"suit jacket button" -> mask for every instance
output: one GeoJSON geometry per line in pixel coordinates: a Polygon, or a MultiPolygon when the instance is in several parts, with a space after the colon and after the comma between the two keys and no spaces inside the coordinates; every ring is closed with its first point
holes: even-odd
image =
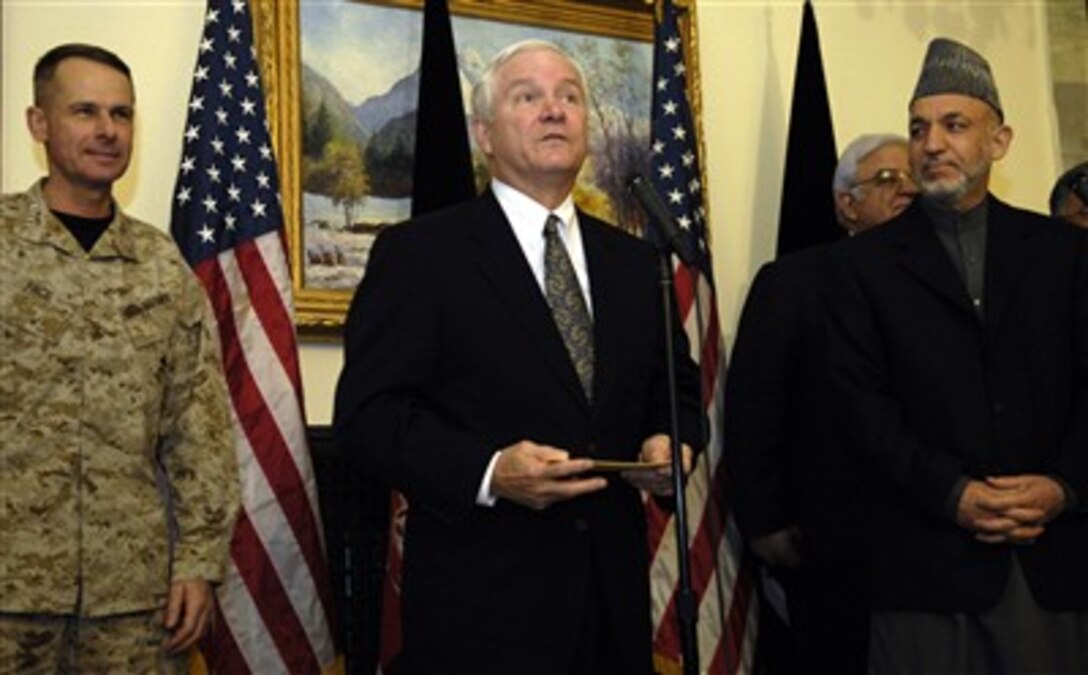
{"type": "Polygon", "coordinates": [[[575,531],[580,532],[585,532],[589,530],[589,523],[585,518],[579,517],[574,519],[574,527],[575,531]]]}

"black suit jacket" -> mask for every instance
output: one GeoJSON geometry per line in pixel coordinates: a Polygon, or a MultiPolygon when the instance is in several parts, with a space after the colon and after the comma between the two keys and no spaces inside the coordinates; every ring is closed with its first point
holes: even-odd
{"type": "Polygon", "coordinates": [[[1064,480],[1083,503],[1088,497],[1088,247],[1084,233],[1066,224],[1009,206],[990,196],[985,270],[984,321],[976,317],[964,286],[919,202],[891,223],[844,242],[832,309],[834,377],[850,414],[846,425],[881,491],[872,510],[872,593],[877,608],[944,611],[977,611],[994,605],[1003,589],[1012,555],[1018,556],[1033,594],[1042,606],[1056,610],[1088,607],[1088,521],[1083,510],[1061,514],[1032,546],[981,544],[954,522],[954,488],[959,478],[1029,473],[1048,474],[1064,480]]]}
{"type": "MultiPolygon", "coordinates": [[[[390,228],[378,237],[346,322],[345,365],[337,390],[334,426],[342,448],[361,470],[382,478],[406,494],[411,505],[405,537],[404,656],[410,673],[563,673],[569,669],[592,583],[605,599],[629,673],[648,672],[651,664],[645,517],[638,492],[614,475],[602,492],[536,511],[501,500],[492,508],[475,506],[475,498],[488,462],[496,450],[523,439],[567,449],[574,456],[634,460],[646,436],[668,430],[664,369],[664,344],[655,255],[650,245],[579,212],[591,286],[596,356],[593,405],[588,404],[543,295],[496,199],[490,191],[470,202],[390,228]]],[[[683,439],[695,446],[699,431],[698,374],[678,333],[683,439]]]]}
{"type": "Polygon", "coordinates": [[[836,407],[827,367],[827,322],[825,298],[830,279],[831,245],[822,245],[799,251],[764,265],[755,277],[744,304],[731,357],[724,398],[723,455],[733,479],[735,508],[742,533],[751,540],[795,525],[801,528],[804,558],[832,564],[857,555],[858,529],[862,522],[857,505],[860,492],[857,471],[836,434],[836,407]]]}

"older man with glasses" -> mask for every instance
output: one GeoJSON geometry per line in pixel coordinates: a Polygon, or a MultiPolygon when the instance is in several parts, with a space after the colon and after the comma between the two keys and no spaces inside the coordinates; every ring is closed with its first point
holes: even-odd
{"type": "Polygon", "coordinates": [[[908,144],[904,137],[891,134],[868,134],[859,137],[849,144],[842,154],[834,176],[832,185],[838,222],[852,235],[883,223],[900,214],[909,206],[919,190],[910,172],[908,144]]]}
{"type": "MultiPolygon", "coordinates": [[[[841,673],[865,672],[869,613],[861,591],[862,566],[855,534],[861,527],[853,501],[860,481],[842,452],[834,422],[825,363],[825,312],[823,298],[832,246],[810,247],[763,266],[754,281],[742,314],[726,384],[724,433],[726,459],[735,481],[737,516],[752,549],[785,590],[793,645],[786,653],[777,645],[772,659],[796,663],[834,663],[841,673]]],[[[850,235],[879,225],[906,210],[918,190],[910,175],[907,139],[896,135],[876,134],[861,136],[847,147],[838,166],[833,182],[838,220],[850,235]]]]}

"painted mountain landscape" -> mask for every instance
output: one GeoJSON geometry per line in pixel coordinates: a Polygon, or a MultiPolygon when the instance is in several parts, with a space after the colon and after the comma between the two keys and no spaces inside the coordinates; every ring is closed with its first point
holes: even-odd
{"type": "MultiPolygon", "coordinates": [[[[379,231],[410,216],[422,24],[421,11],[343,0],[339,2],[300,3],[301,73],[301,162],[305,288],[350,291],[362,276],[371,244],[379,231]]],[[[453,27],[466,112],[471,88],[489,57],[510,42],[532,37],[554,41],[577,57],[585,69],[591,85],[591,154],[577,188],[576,200],[585,209],[620,226],[633,227],[638,221],[637,209],[623,190],[626,176],[646,166],[648,160],[652,62],[651,44],[479,19],[454,17],[453,27]]],[[[473,157],[480,181],[487,180],[480,156],[473,157]]],[[[442,180],[441,167],[436,167],[435,180],[442,180]]]]}

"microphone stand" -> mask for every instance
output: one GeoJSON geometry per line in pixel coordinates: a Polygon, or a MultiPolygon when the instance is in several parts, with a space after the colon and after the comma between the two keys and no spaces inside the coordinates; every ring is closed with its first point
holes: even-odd
{"type": "Polygon", "coordinates": [[[671,253],[664,244],[659,247],[659,282],[662,298],[670,424],[671,467],[673,482],[673,498],[679,579],[676,607],[681,641],[681,650],[684,675],[697,675],[699,666],[698,647],[696,635],[696,603],[691,583],[685,487],[686,481],[683,470],[681,443],[679,437],[679,425],[673,328],[674,285],[672,272],[671,253]]]}
{"type": "Polygon", "coordinates": [[[697,675],[699,664],[696,630],[696,602],[691,583],[685,486],[679,430],[673,324],[675,295],[672,268],[672,252],[686,265],[694,265],[696,258],[694,243],[679,226],[647,179],[637,172],[627,180],[627,189],[636,199],[649,217],[649,225],[658,227],[661,242],[655,242],[659,255],[659,281],[662,297],[670,423],[671,467],[672,471],[678,570],[679,574],[676,608],[680,634],[684,675],[697,675]]]}

